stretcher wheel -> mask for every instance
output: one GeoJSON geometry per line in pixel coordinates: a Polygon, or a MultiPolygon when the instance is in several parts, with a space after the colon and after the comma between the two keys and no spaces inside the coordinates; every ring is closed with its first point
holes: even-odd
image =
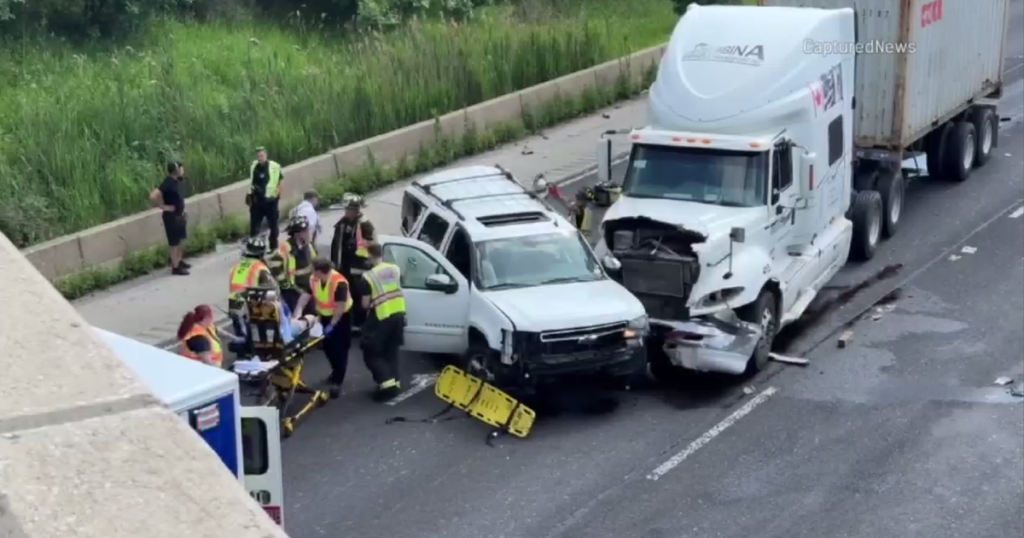
{"type": "Polygon", "coordinates": [[[294,419],[290,418],[282,419],[281,426],[281,430],[282,438],[286,439],[290,437],[294,432],[294,419]]]}

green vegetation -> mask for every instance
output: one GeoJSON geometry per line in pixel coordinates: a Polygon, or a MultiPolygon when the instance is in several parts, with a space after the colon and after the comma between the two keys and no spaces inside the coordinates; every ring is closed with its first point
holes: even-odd
{"type": "MultiPolygon", "coordinates": [[[[641,81],[632,81],[621,74],[614,87],[601,89],[589,88],[576,98],[558,97],[537,111],[525,110],[519,120],[477,132],[467,123],[464,135],[458,138],[443,137],[438,127],[434,144],[422,147],[415,155],[404,156],[391,166],[375,163],[371,157],[369,166],[317,187],[326,205],[339,201],[345,192],[367,193],[396,181],[452,162],[462,157],[489,150],[561,122],[593,112],[616,101],[634,96],[653,81],[656,71],[653,65],[647,68],[641,81]]],[[[69,300],[74,300],[90,293],[151,272],[167,266],[167,252],[164,246],[130,254],[117,266],[90,268],[56,280],[53,285],[69,300]]],[[[238,219],[229,219],[211,228],[201,228],[192,233],[186,245],[188,255],[192,255],[213,250],[217,244],[238,241],[247,231],[246,223],[238,219]]]]}
{"type": "MultiPolygon", "coordinates": [[[[139,28],[125,44],[91,41],[86,45],[73,45],[59,39],[22,36],[16,41],[0,42],[0,230],[21,247],[97,225],[146,208],[146,194],[162,176],[162,163],[171,157],[185,161],[193,194],[240,180],[257,145],[267,145],[273,158],[286,164],[561,76],[664,41],[675,24],[671,0],[520,0],[476,10],[465,22],[415,22],[384,33],[326,30],[293,17],[287,25],[259,21],[194,23],[163,19],[139,28]]],[[[360,10],[372,4],[380,8],[372,19],[378,27],[394,20],[399,1],[359,1],[360,10]]],[[[0,19],[3,7],[20,3],[0,0],[0,19]]],[[[103,29],[86,32],[104,35],[103,29]]]]}

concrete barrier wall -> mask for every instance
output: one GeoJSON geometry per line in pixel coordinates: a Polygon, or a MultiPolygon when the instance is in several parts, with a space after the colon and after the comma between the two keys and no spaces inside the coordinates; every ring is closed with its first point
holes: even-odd
{"type": "MultiPolygon", "coordinates": [[[[535,86],[439,117],[441,131],[445,137],[460,137],[469,123],[479,131],[521,118],[524,109],[535,110],[558,97],[577,97],[590,88],[604,88],[614,85],[621,72],[626,72],[635,82],[651,65],[659,62],[665,47],[661,45],[535,86]]],[[[164,244],[165,237],[159,210],[154,209],[30,247],[22,252],[41,274],[51,280],[86,268],[115,263],[130,253],[164,244]]],[[[366,166],[370,152],[379,164],[392,164],[404,155],[414,156],[421,147],[436,143],[435,120],[429,120],[340,148],[286,167],[282,191],[283,205],[297,202],[304,192],[322,182],[340,177],[347,171],[366,166]]],[[[186,202],[190,227],[213,224],[229,216],[247,216],[249,210],[243,201],[250,185],[247,179],[237,183],[188,198],[186,202]]]]}

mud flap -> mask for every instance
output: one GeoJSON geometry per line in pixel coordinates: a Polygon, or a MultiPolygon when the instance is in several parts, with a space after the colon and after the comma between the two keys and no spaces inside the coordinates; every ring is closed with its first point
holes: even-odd
{"type": "Polygon", "coordinates": [[[527,437],[536,419],[536,413],[507,394],[456,367],[450,365],[445,367],[435,385],[435,395],[450,405],[495,428],[521,438],[527,437]]]}

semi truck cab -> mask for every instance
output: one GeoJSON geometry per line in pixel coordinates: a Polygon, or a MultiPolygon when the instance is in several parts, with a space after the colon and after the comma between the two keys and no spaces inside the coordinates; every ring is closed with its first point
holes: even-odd
{"type": "MultiPolygon", "coordinates": [[[[598,252],[607,268],[644,303],[651,321],[651,367],[660,378],[676,367],[739,374],[764,368],[777,330],[800,316],[821,289],[846,262],[849,254],[869,259],[880,236],[881,200],[878,193],[852,191],[854,54],[807,55],[805,41],[855,41],[855,15],[851,9],[823,10],[692,5],[675,29],[648,97],[650,126],[628,134],[633,145],[623,184],[622,198],[605,213],[598,252]]],[[[606,139],[598,147],[599,174],[604,181],[611,172],[606,139]]]]}

